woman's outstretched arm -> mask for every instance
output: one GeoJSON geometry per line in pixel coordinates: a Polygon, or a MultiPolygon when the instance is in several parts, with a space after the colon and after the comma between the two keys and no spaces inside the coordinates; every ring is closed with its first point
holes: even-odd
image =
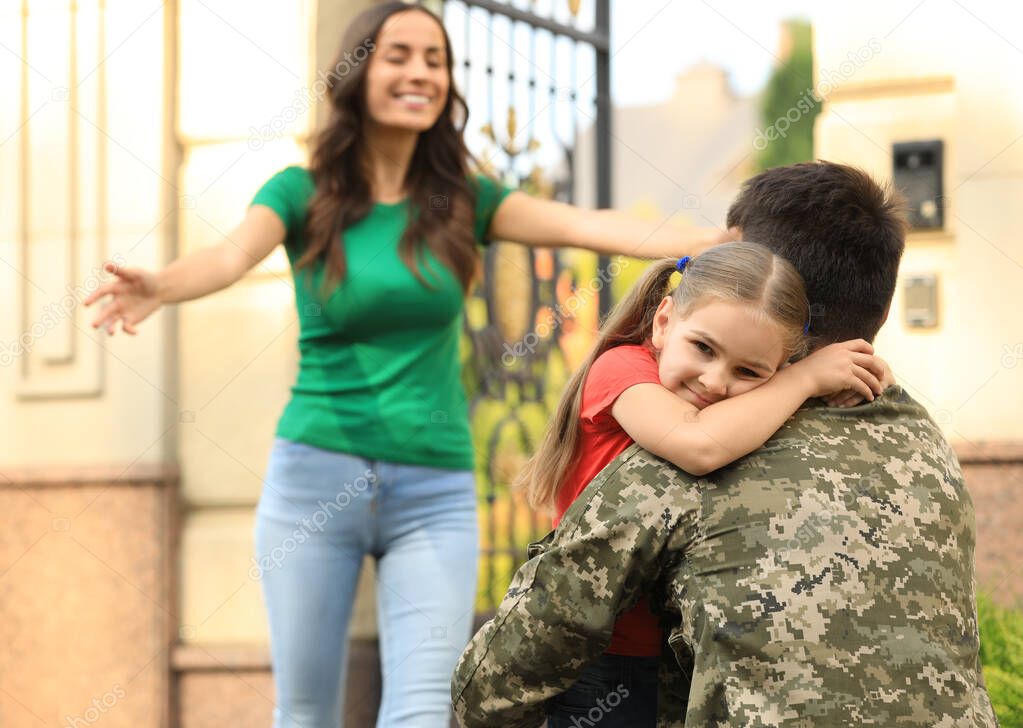
{"type": "Polygon", "coordinates": [[[560,202],[533,197],[521,191],[514,191],[507,196],[494,214],[489,231],[490,237],[535,246],[572,246],[607,254],[621,254],[644,258],[694,256],[712,246],[735,238],[735,233],[713,227],[681,227],[662,220],[646,220],[618,210],[589,210],[560,202]]]}
{"type": "Polygon", "coordinates": [[[239,226],[228,236],[217,244],[199,249],[174,261],[161,270],[154,272],[139,268],[122,267],[112,263],[107,263],[104,270],[115,275],[115,279],[102,285],[83,301],[86,307],[106,296],[111,296],[92,321],[93,328],[104,328],[112,335],[119,320],[126,334],[137,334],[136,325],[157,310],[161,305],[195,299],[225,288],[238,280],[249,270],[269,255],[277,245],[285,241],[285,225],[274,211],[264,205],[252,205],[239,226]]]}

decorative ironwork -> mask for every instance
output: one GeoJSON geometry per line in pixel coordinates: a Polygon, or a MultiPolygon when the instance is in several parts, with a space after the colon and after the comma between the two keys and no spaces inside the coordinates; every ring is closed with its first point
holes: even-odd
{"type": "MultiPolygon", "coordinates": [[[[508,485],[537,444],[563,386],[589,342],[578,324],[579,304],[594,309],[587,318],[593,322],[610,308],[609,286],[600,287],[599,300],[581,301],[576,292],[580,278],[594,275],[609,262],[594,255],[530,248],[509,242],[493,240],[484,253],[484,283],[467,303],[466,338],[470,345],[465,364],[466,384],[479,463],[477,471],[481,499],[482,553],[479,608],[485,611],[496,607],[516,566],[524,560],[527,543],[551,528],[547,516],[533,513],[508,485]]],[[[494,0],[446,0],[442,8],[462,71],[461,88],[471,110],[466,139],[487,170],[511,185],[541,196],[573,203],[576,159],[578,121],[595,119],[596,206],[610,206],[609,0],[596,0],[591,17],[580,18],[581,2],[574,0],[561,4],[564,21],[537,13],[533,1],[528,8],[494,0]],[[593,64],[597,95],[590,103],[579,98],[578,63],[584,53],[593,64]],[[485,115],[483,123],[473,121],[476,114],[485,115]]]]}

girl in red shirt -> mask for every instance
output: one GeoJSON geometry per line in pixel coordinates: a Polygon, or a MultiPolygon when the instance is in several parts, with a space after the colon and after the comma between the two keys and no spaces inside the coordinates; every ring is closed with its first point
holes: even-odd
{"type": "MultiPolygon", "coordinates": [[[[872,399],[888,382],[887,367],[865,340],[832,344],[787,367],[785,363],[804,354],[810,325],[809,308],[802,279],[791,265],[762,245],[741,242],[715,246],[694,259],[656,261],[607,319],[590,354],[568,384],[543,442],[518,479],[534,507],[553,509],[555,527],[569,506],[599,471],[634,442],[695,475],[707,474],[759,448],[810,397],[825,397],[831,405],[844,406],[872,399]],[[683,272],[679,284],[669,292],[669,281],[676,270],[683,272]]],[[[568,728],[599,710],[602,728],[654,726],[656,718],[657,664],[662,645],[661,629],[645,598],[619,616],[605,655],[587,667],[570,690],[554,698],[548,728],[568,728]]]]}

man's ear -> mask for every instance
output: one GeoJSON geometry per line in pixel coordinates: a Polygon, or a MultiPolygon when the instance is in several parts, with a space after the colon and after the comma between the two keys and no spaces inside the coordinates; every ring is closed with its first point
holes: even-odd
{"type": "Polygon", "coordinates": [[[663,298],[657,308],[653,320],[653,325],[651,335],[651,343],[654,349],[658,351],[664,348],[674,303],[672,296],[668,295],[663,298]]]}

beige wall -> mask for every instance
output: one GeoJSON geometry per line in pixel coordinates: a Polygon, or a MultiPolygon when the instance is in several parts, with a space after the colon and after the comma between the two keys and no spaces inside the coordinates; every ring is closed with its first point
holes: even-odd
{"type": "Polygon", "coordinates": [[[109,0],[102,24],[98,0],[80,2],[73,22],[66,3],[29,3],[24,26],[19,2],[0,3],[0,41],[10,52],[0,65],[0,84],[5,100],[0,107],[0,272],[5,305],[0,310],[0,390],[9,395],[0,399],[0,461],[7,464],[160,463],[172,457],[174,441],[167,428],[176,397],[174,378],[162,351],[171,319],[163,312],[148,322],[145,340],[98,335],[89,325],[93,313],[78,304],[99,282],[101,261],[121,255],[135,265],[158,266],[173,243],[174,218],[168,215],[175,190],[173,150],[169,148],[171,95],[167,91],[170,52],[167,42],[171,11],[154,4],[109,0]]]}
{"type": "MultiPolygon", "coordinates": [[[[742,181],[753,173],[753,148],[749,142],[757,125],[757,98],[736,95],[723,68],[705,62],[695,64],[676,76],[673,97],[655,105],[627,107],[613,106],[611,112],[613,142],[611,146],[612,207],[671,220],[672,224],[723,227],[728,207],[738,191],[742,181]]],[[[595,206],[596,157],[594,152],[595,128],[591,123],[579,134],[575,187],[577,203],[585,207],[595,206]]]]}
{"type": "Polygon", "coordinates": [[[891,145],[898,141],[944,139],[945,228],[942,232],[910,234],[900,276],[936,273],[939,279],[939,327],[918,330],[905,326],[901,280],[889,320],[876,341],[904,386],[931,410],[952,441],[1023,439],[1023,317],[1019,316],[1023,263],[1023,96],[1016,92],[1023,73],[1023,26],[1013,5],[928,3],[914,9],[911,4],[872,2],[854,14],[820,13],[814,20],[817,88],[832,86],[815,129],[818,157],[860,165],[881,178],[891,177],[891,145]]]}
{"type": "MultiPolygon", "coordinates": [[[[180,459],[185,510],[180,567],[182,642],[191,644],[266,643],[266,624],[257,581],[248,577],[252,547],[252,524],[274,428],[295,372],[297,328],[292,286],[283,249],[279,249],[240,282],[218,294],[179,307],[180,459]]],[[[310,85],[315,8],[312,2],[267,4],[256,15],[243,3],[219,5],[215,15],[203,3],[181,0],[179,18],[179,75],[177,87],[177,135],[184,156],[178,179],[183,200],[179,213],[181,254],[221,241],[239,223],[255,190],[278,169],[304,160],[303,140],[310,128],[310,99],[301,91],[310,85]]]]}
{"type": "Polygon", "coordinates": [[[0,660],[0,723],[6,727],[98,723],[109,726],[167,726],[169,718],[169,639],[176,620],[170,566],[173,549],[175,475],[163,466],[176,460],[176,382],[174,361],[167,356],[174,317],[162,312],[147,323],[144,337],[107,337],[88,326],[95,312],[79,304],[100,283],[102,261],[112,259],[152,268],[161,265],[174,246],[177,154],[172,141],[174,3],[83,0],[71,2],[0,2],[0,92],[0,289],[4,294],[0,315],[0,504],[5,520],[0,541],[0,616],[4,648],[0,660]]]}

